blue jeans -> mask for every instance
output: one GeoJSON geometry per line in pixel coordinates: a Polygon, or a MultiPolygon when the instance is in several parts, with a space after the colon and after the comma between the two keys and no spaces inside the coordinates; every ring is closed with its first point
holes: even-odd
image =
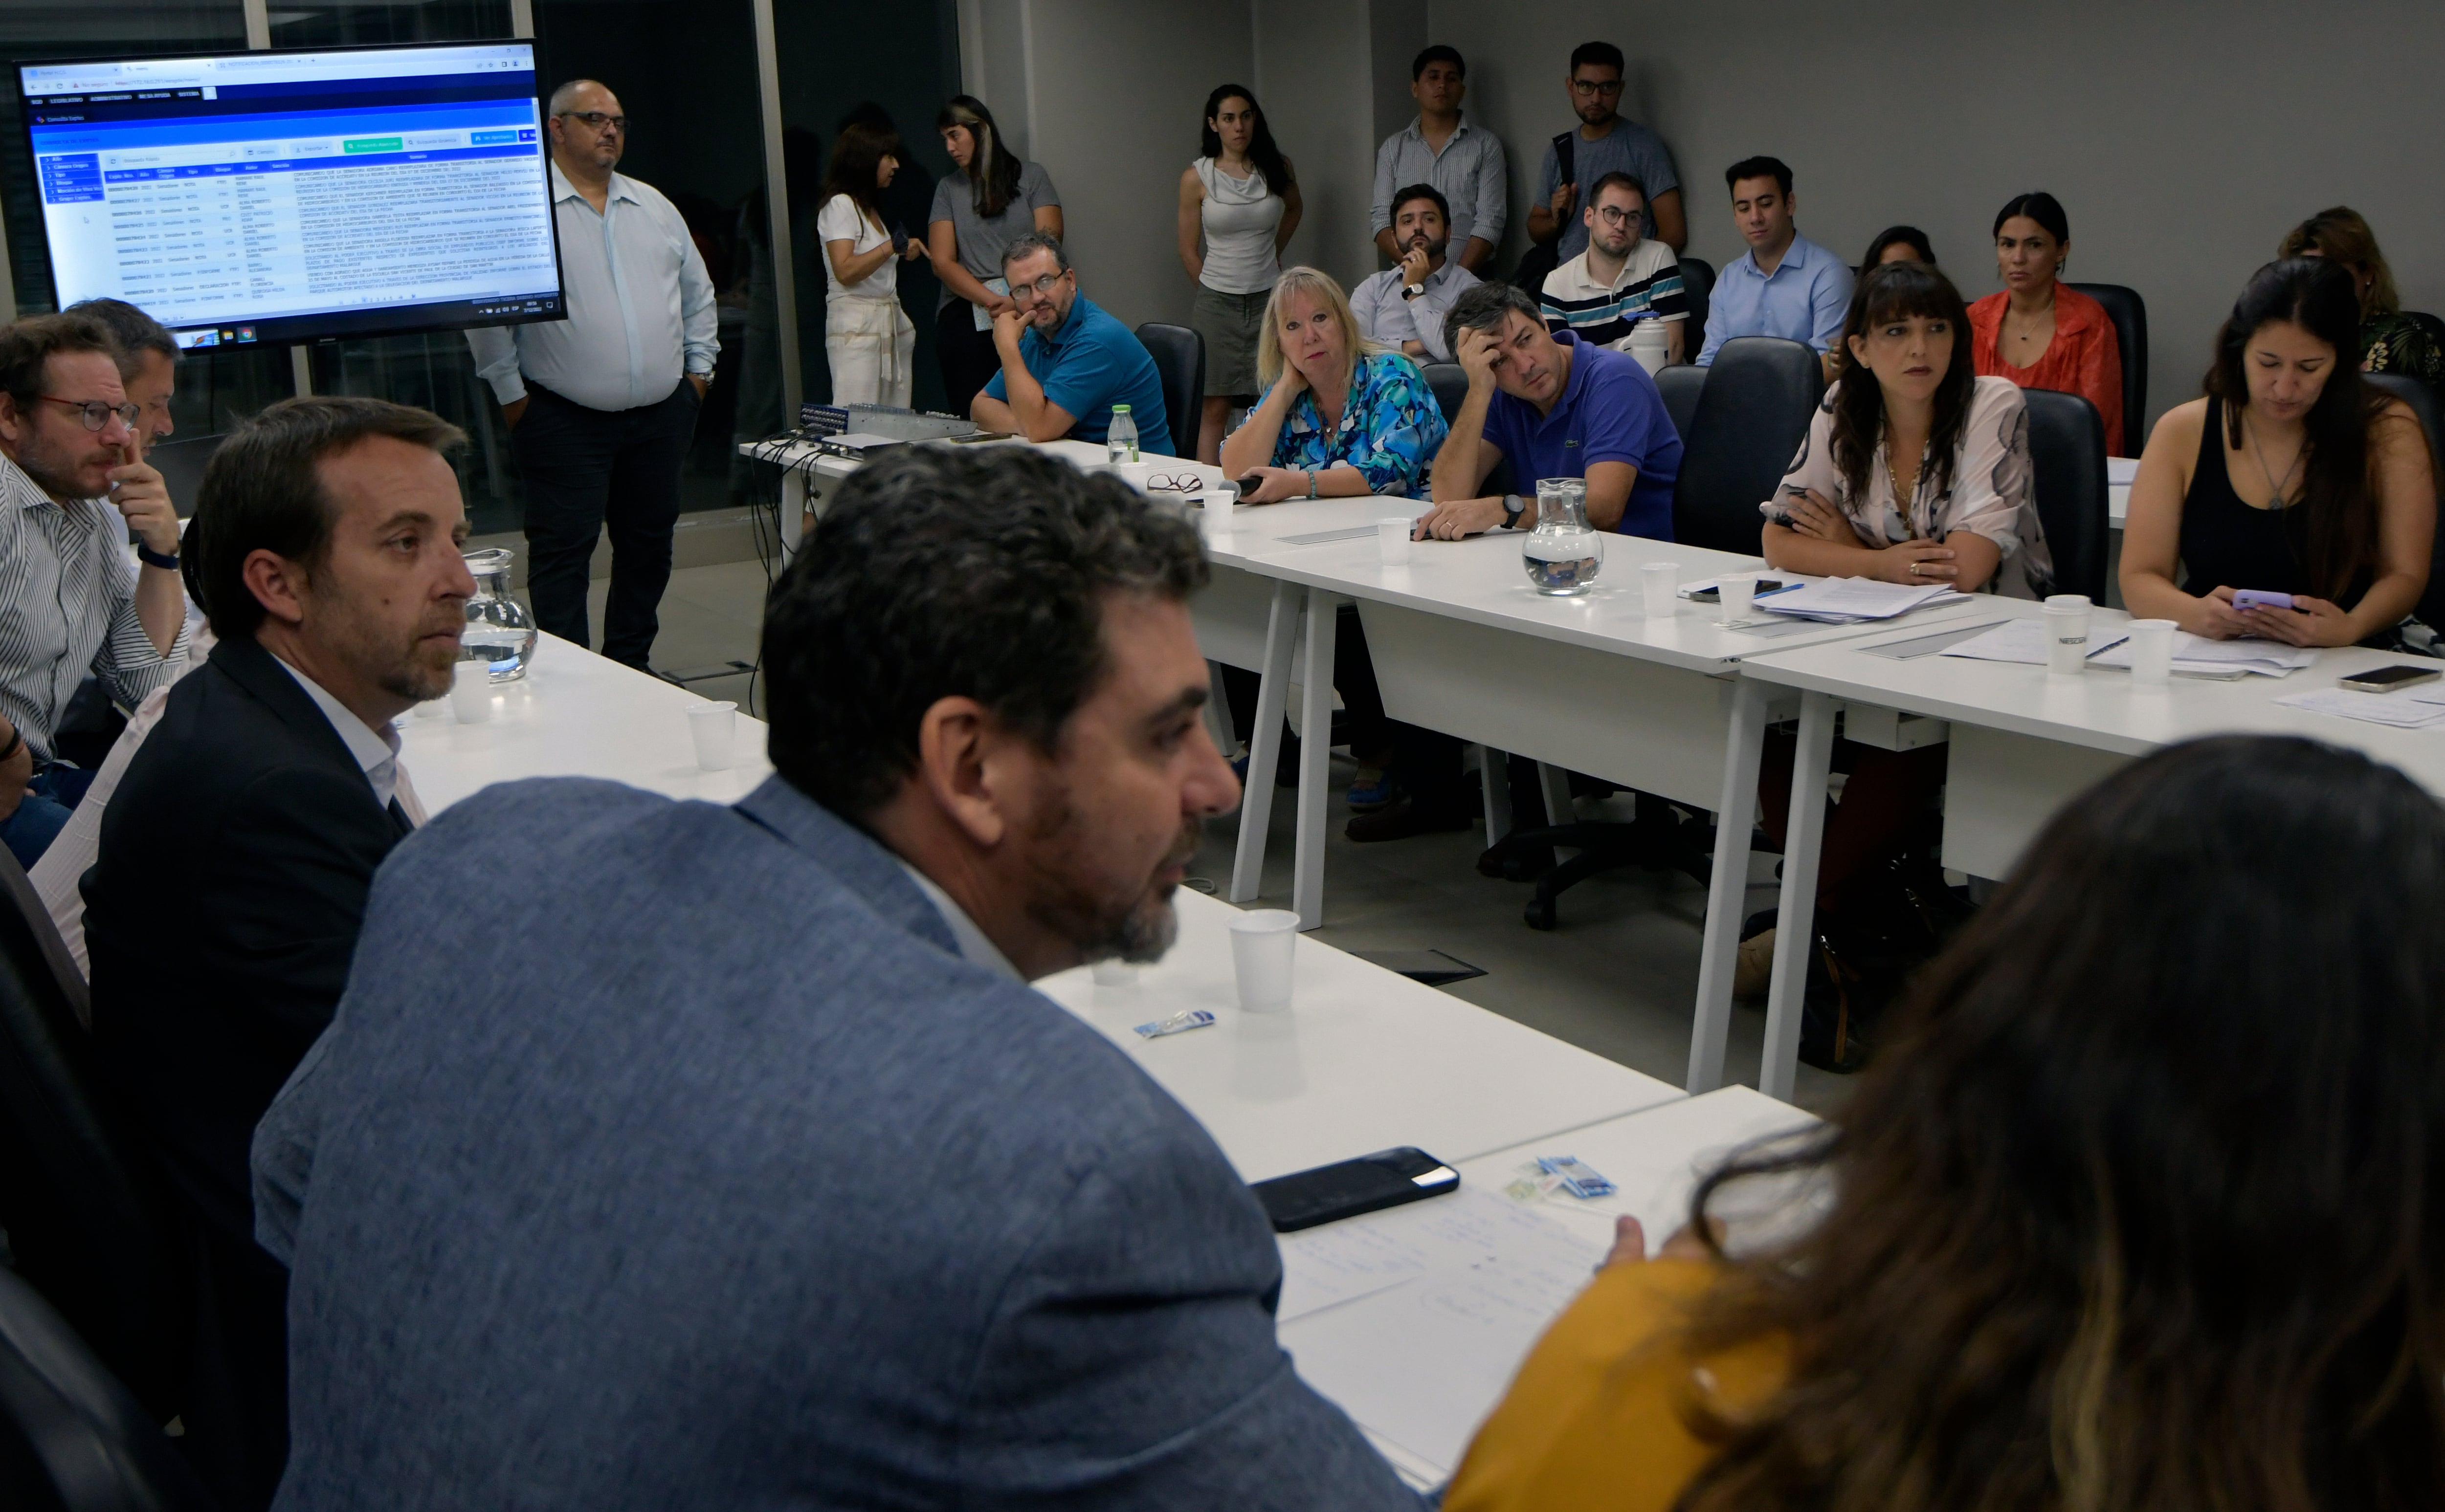
{"type": "Polygon", "coordinates": [[[76,804],[81,801],[95,777],[92,771],[55,763],[36,773],[15,811],[0,823],[0,839],[23,869],[29,871],[65,826],[76,804]]]}

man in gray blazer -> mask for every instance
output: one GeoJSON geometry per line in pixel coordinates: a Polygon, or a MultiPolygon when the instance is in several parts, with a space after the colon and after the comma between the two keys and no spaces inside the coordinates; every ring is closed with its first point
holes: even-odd
{"type": "Polygon", "coordinates": [[[1413,1508],[1418,1504],[1344,1415],[1299,1381],[1274,1338],[1279,1256],[1260,1208],[1196,1121],[1096,1033],[1024,984],[1091,959],[1159,957],[1198,825],[1239,797],[1200,717],[1207,683],[1184,602],[1206,574],[1193,533],[1112,481],[1028,452],[912,449],[849,481],[772,599],[765,633],[775,777],[732,809],[571,778],[501,785],[460,803],[401,846],[376,881],[347,997],[259,1129],[253,1152],[259,1237],[290,1265],[291,1452],[279,1508],[1413,1508]]]}

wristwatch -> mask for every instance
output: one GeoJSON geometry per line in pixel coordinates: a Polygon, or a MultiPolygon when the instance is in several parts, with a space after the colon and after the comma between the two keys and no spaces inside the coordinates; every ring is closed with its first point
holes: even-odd
{"type": "Polygon", "coordinates": [[[1406,301],[1412,300],[1422,296],[1425,291],[1425,286],[1421,284],[1412,284],[1405,286],[1402,291],[1402,298],[1406,301]]]}
{"type": "Polygon", "coordinates": [[[177,554],[163,554],[153,551],[149,546],[140,542],[137,547],[137,554],[140,562],[153,566],[172,571],[179,570],[180,559],[177,554]]]}
{"type": "Polygon", "coordinates": [[[1505,526],[1516,528],[1525,512],[1526,503],[1522,496],[1515,493],[1505,495],[1502,501],[1505,526]]]}

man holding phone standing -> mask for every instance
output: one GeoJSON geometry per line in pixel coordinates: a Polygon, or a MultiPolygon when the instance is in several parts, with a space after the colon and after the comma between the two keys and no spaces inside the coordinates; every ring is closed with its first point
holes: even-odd
{"type": "Polygon", "coordinates": [[[160,474],[143,461],[134,427],[143,416],[121,381],[119,346],[106,326],[86,315],[31,317],[0,330],[0,842],[29,868],[65,825],[93,775],[54,759],[52,733],[85,674],[95,674],[114,700],[131,709],[176,677],[187,649],[177,519],[160,474]],[[138,539],[140,565],[129,570],[119,517],[138,539]]]}

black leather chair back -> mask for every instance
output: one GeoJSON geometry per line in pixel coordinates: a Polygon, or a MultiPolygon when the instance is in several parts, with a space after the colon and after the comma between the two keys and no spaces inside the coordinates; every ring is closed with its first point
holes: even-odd
{"type": "Polygon", "coordinates": [[[1760,551],[1763,518],[1759,511],[1790,467],[1805,436],[1824,385],[1818,353],[1805,343],[1768,337],[1745,337],[1725,342],[1707,377],[1686,443],[1676,485],[1673,516],[1676,542],[1754,556],[1760,551]]]}
{"type": "Polygon", "coordinates": [[[1686,448],[1691,437],[1697,409],[1709,369],[1683,363],[1665,367],[1653,376],[1670,416],[1686,448]]]}
{"type": "Polygon", "coordinates": [[[164,1189],[150,1151],[100,1082],[90,1036],[84,1026],[83,986],[38,897],[12,857],[0,854],[0,1228],[5,1228],[16,1272],[44,1294],[120,1379],[164,1420],[173,1410],[184,1351],[186,1308],[164,1189]]]}
{"type": "Polygon", "coordinates": [[[2122,374],[2124,447],[2130,456],[2138,456],[2147,439],[2143,426],[2149,372],[2148,324],[2144,301],[2136,290],[2120,285],[2074,283],[2070,286],[2099,301],[2116,326],[2122,374]]]}
{"type": "Polygon", "coordinates": [[[214,1503],[176,1447],[125,1386],[111,1374],[61,1316],[25,1280],[0,1268],[0,1503],[14,1508],[59,1508],[63,1512],[213,1512],[214,1503]]]}
{"type": "Polygon", "coordinates": [[[1155,360],[1167,413],[1167,423],[1177,455],[1193,458],[1197,453],[1204,394],[1204,344],[1201,334],[1190,328],[1161,323],[1148,323],[1137,327],[1135,334],[1155,360]]]}
{"type": "Polygon", "coordinates": [[[1446,425],[1450,424],[1458,413],[1466,394],[1468,380],[1465,370],[1455,362],[1427,363],[1422,370],[1426,381],[1433,395],[1446,425]]]}
{"type": "Polygon", "coordinates": [[[2049,390],[2025,389],[2033,472],[2034,502],[2052,559],[2058,592],[2086,594],[2095,603],[2104,603],[2110,532],[2104,425],[2096,408],[2085,396],[2049,390]]]}
{"type": "MultiPolygon", "coordinates": [[[[2445,505],[2445,474],[2436,470],[2445,463],[2445,452],[2439,450],[2440,423],[2439,408],[2436,392],[2419,380],[2404,375],[2364,375],[2364,381],[2405,402],[2418,419],[2429,445],[2433,477],[2436,479],[2440,493],[2440,505],[2445,505]]],[[[2445,529],[2439,529],[2432,550],[2432,563],[2428,582],[2414,614],[2432,629],[2445,629],[2445,529]]]]}
{"type": "Polygon", "coordinates": [[[1689,313],[1684,331],[1684,352],[1686,360],[1694,360],[1703,345],[1711,291],[1716,280],[1716,271],[1711,265],[1700,259],[1684,255],[1678,258],[1680,274],[1689,306],[1689,313]]]}
{"type": "Polygon", "coordinates": [[[144,460],[161,472],[168,493],[181,519],[193,515],[204,468],[223,439],[219,434],[191,437],[180,437],[157,443],[147,449],[144,460]]]}

